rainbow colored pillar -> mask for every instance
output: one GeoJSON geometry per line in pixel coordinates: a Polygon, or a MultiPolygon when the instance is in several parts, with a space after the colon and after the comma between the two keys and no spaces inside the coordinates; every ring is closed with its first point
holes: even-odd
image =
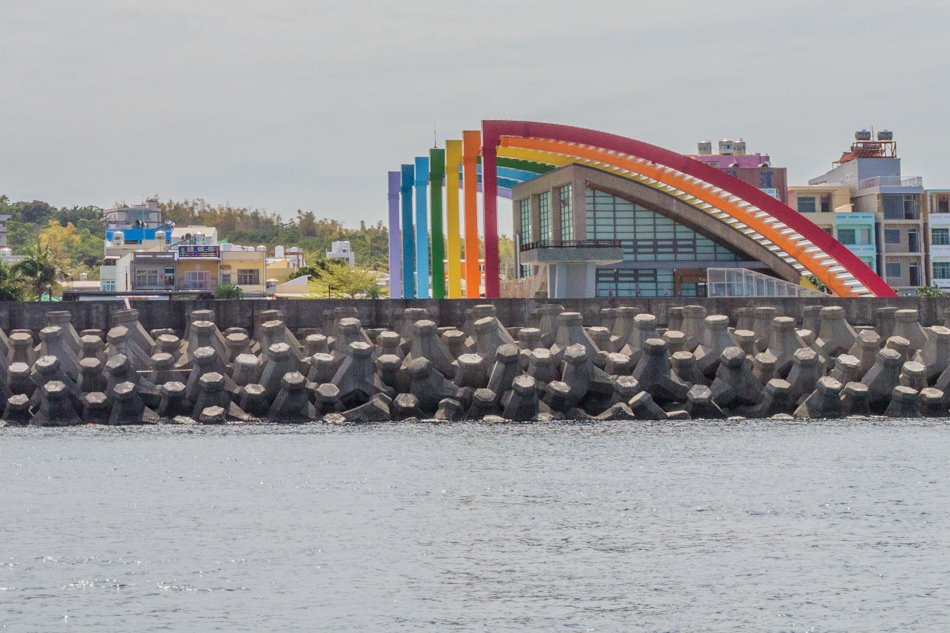
{"type": "Polygon", "coordinates": [[[433,148],[429,151],[430,175],[430,206],[431,256],[431,280],[432,298],[441,299],[445,297],[445,278],[444,261],[445,255],[442,214],[442,186],[444,174],[445,156],[445,149],[433,148]]]}
{"type": "Polygon", "coordinates": [[[429,178],[429,157],[415,157],[415,196],[416,218],[416,298],[429,298],[430,282],[429,256],[428,213],[427,189],[429,178]]]}
{"type": "Polygon", "coordinates": [[[412,299],[416,297],[415,284],[415,254],[412,201],[414,174],[414,165],[404,163],[401,167],[401,202],[402,228],[401,232],[402,240],[402,266],[403,298],[412,299]]]}
{"type": "Polygon", "coordinates": [[[485,298],[500,298],[500,283],[497,212],[497,139],[483,134],[482,159],[483,224],[484,234],[485,262],[485,298]]]}
{"type": "Polygon", "coordinates": [[[390,279],[389,286],[391,298],[402,298],[401,264],[399,203],[401,174],[397,171],[389,171],[388,176],[389,229],[389,269],[390,279]]]}
{"type": "Polygon", "coordinates": [[[478,210],[477,205],[477,165],[481,142],[481,134],[479,130],[472,131],[463,131],[463,152],[462,157],[464,201],[465,233],[465,264],[466,298],[479,298],[480,294],[481,278],[479,266],[478,210]]]}
{"type": "Polygon", "coordinates": [[[447,140],[445,144],[445,174],[447,246],[448,280],[448,298],[461,298],[461,235],[459,219],[459,169],[462,158],[462,140],[447,140]]]}

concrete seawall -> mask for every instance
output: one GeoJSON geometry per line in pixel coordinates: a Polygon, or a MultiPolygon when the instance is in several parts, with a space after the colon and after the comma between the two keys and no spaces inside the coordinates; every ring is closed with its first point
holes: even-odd
{"type": "MultiPolygon", "coordinates": [[[[605,307],[598,302],[563,304],[522,301],[497,302],[350,302],[330,308],[327,302],[286,302],[287,313],[266,302],[217,302],[202,311],[192,302],[139,304],[147,310],[119,309],[120,304],[74,305],[75,312],[48,305],[10,304],[6,317],[32,327],[0,329],[0,425],[68,426],[87,423],[119,425],[148,423],[215,424],[251,421],[353,423],[432,419],[443,421],[657,420],[735,417],[831,418],[873,415],[893,417],[950,417],[950,328],[940,324],[924,326],[919,309],[869,302],[826,305],[789,301],[778,306],[705,303],[728,314],[709,314],[707,305],[667,301],[605,307]]],[[[933,300],[924,306],[932,324],[943,306],[933,300]]]]}
{"type": "MultiPolygon", "coordinates": [[[[169,328],[183,332],[192,310],[213,310],[216,324],[222,330],[233,327],[254,329],[254,314],[271,309],[280,310],[287,326],[292,329],[326,327],[325,312],[343,306],[355,308],[363,327],[391,329],[402,311],[408,308],[425,308],[438,325],[460,327],[465,320],[465,311],[478,304],[489,303],[495,306],[500,321],[510,328],[530,325],[532,312],[545,303],[557,303],[567,311],[580,313],[585,324],[598,324],[604,308],[630,306],[656,316],[660,327],[668,325],[669,308],[700,304],[708,313],[728,316],[731,323],[737,322],[738,308],[759,307],[775,307],[778,314],[802,321],[806,306],[841,306],[844,310],[846,320],[853,325],[874,325],[874,310],[883,307],[917,310],[922,326],[944,325],[944,314],[950,307],[950,298],[919,298],[905,297],[881,299],[793,298],[740,298],[718,299],[676,298],[644,298],[534,300],[530,299],[462,300],[348,300],[344,299],[310,300],[162,301],[133,301],[129,304],[139,312],[139,320],[145,329],[169,328]]],[[[124,306],[118,301],[63,302],[52,308],[49,303],[26,302],[0,302],[0,330],[27,329],[37,331],[46,325],[45,314],[51,309],[71,312],[74,328],[107,330],[114,326],[113,314],[124,306]]]]}

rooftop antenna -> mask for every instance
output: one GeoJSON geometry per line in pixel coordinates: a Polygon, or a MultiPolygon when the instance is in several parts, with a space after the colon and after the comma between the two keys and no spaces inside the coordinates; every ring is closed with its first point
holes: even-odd
{"type": "Polygon", "coordinates": [[[437,139],[436,126],[434,122],[433,125],[433,148],[437,148],[438,146],[437,139]]]}

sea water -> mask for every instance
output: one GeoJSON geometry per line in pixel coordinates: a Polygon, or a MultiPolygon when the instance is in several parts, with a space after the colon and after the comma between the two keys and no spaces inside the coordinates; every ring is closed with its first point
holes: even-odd
{"type": "Polygon", "coordinates": [[[0,429],[0,631],[621,631],[949,631],[950,625],[950,425],[949,421],[874,421],[617,422],[590,424],[390,424],[342,427],[280,426],[0,429]]]}

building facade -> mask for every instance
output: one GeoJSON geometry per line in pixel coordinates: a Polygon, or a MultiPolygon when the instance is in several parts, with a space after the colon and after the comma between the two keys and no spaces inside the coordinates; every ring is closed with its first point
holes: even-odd
{"type": "Polygon", "coordinates": [[[859,131],[850,151],[844,153],[828,172],[808,182],[812,185],[842,185],[848,188],[853,212],[874,214],[876,219],[877,259],[875,269],[899,294],[913,294],[921,287],[929,284],[929,263],[927,258],[928,216],[925,192],[920,178],[903,178],[901,172],[901,166],[891,134],[886,131],[879,133],[877,139],[871,140],[869,132],[859,131]]]}
{"type": "Polygon", "coordinates": [[[937,190],[928,190],[925,195],[928,212],[929,233],[930,279],[931,285],[944,290],[950,290],[950,189],[941,189],[937,190]]]}
{"type": "Polygon", "coordinates": [[[240,247],[232,245],[222,245],[220,280],[220,284],[230,284],[240,287],[246,297],[264,296],[266,288],[266,250],[249,247],[240,247]]]}
{"type": "Polygon", "coordinates": [[[747,153],[746,143],[743,139],[734,140],[726,138],[718,142],[718,153],[713,153],[713,146],[710,140],[698,142],[698,153],[689,157],[725,172],[767,193],[773,197],[787,203],[787,170],[783,167],[773,167],[770,155],[758,153],[752,154],[747,153]]]}
{"type": "Polygon", "coordinates": [[[103,219],[108,226],[139,228],[159,228],[162,224],[162,216],[158,201],[153,199],[141,205],[120,205],[103,211],[103,219]]]}
{"type": "Polygon", "coordinates": [[[541,277],[534,291],[553,298],[664,296],[706,296],[709,269],[744,269],[798,285],[802,274],[780,257],[744,233],[708,221],[707,216],[673,196],[602,171],[579,165],[568,165],[513,187],[514,230],[518,239],[520,274],[522,278],[541,277]]]}

